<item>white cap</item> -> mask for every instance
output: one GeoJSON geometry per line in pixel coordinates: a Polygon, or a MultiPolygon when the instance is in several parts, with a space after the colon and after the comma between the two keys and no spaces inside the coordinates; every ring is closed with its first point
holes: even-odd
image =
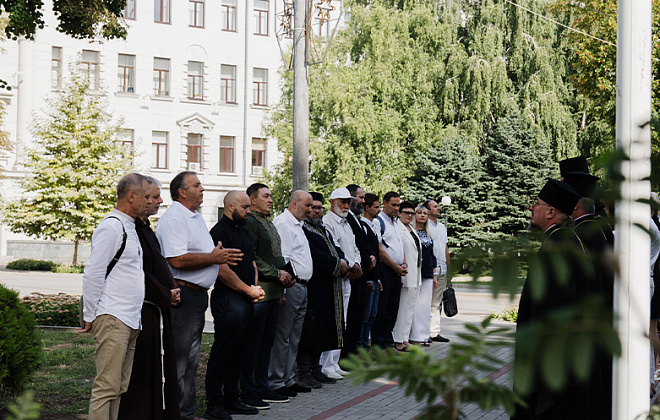
{"type": "Polygon", "coordinates": [[[353,198],[347,188],[340,188],[336,189],[331,193],[330,200],[337,199],[349,199],[353,198]]]}

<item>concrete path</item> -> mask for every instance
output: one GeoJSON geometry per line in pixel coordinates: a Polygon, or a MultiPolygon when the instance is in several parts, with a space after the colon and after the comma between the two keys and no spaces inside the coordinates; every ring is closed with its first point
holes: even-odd
{"type": "MultiPolygon", "coordinates": [[[[332,420],[347,419],[381,420],[394,419],[403,420],[416,418],[425,404],[416,403],[413,397],[406,397],[395,381],[380,379],[367,384],[353,385],[346,379],[307,394],[301,394],[289,403],[283,404],[271,404],[271,409],[261,411],[257,417],[264,417],[294,419],[332,420]]],[[[442,318],[442,334],[454,342],[459,340],[457,334],[465,331],[464,324],[480,322],[493,311],[498,312],[518,302],[518,296],[513,302],[506,297],[493,298],[486,287],[475,289],[468,286],[455,284],[459,313],[455,318],[442,318]]],[[[21,296],[34,292],[80,294],[82,289],[82,274],[60,274],[37,272],[26,272],[10,270],[0,267],[0,283],[19,291],[21,296]]],[[[483,376],[501,384],[511,384],[510,368],[513,357],[513,348],[500,349],[497,356],[508,364],[504,366],[493,366],[492,372],[484,372],[483,376]]],[[[468,405],[463,409],[469,420],[503,420],[508,418],[505,411],[500,409],[483,412],[474,405],[468,405]]],[[[438,360],[446,357],[449,345],[441,343],[433,343],[429,350],[438,360]]],[[[206,331],[212,332],[212,316],[208,310],[206,331]]],[[[513,324],[494,320],[496,326],[513,326],[513,324]]],[[[234,416],[238,418],[249,418],[242,416],[234,416]]]]}

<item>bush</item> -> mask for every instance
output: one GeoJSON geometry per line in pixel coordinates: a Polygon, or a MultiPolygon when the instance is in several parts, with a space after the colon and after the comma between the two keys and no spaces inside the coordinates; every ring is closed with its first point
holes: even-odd
{"type": "Polygon", "coordinates": [[[80,296],[69,295],[64,293],[54,294],[44,294],[36,292],[22,298],[22,302],[30,312],[34,315],[37,325],[75,327],[79,325],[80,296]]]}
{"type": "Polygon", "coordinates": [[[57,265],[57,264],[51,261],[28,259],[20,259],[8,263],[6,267],[8,269],[18,270],[39,271],[52,271],[53,267],[57,265]]]}
{"type": "Polygon", "coordinates": [[[518,305],[514,305],[509,307],[498,313],[492,312],[490,314],[492,318],[512,322],[517,322],[518,312],[518,305]]]}
{"type": "Polygon", "coordinates": [[[0,285],[0,398],[3,402],[22,391],[25,384],[38,366],[41,349],[41,340],[35,325],[34,317],[20,301],[16,291],[0,285]]]}
{"type": "Polygon", "coordinates": [[[84,269],[84,264],[75,265],[71,265],[55,264],[52,269],[51,271],[55,273],[83,273],[84,269]]]}

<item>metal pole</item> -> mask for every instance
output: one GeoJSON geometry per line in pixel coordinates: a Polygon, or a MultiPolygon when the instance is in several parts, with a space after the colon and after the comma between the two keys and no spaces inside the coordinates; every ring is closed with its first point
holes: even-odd
{"type": "Polygon", "coordinates": [[[293,147],[292,190],[308,190],[309,166],[309,103],[308,80],[306,61],[307,40],[306,25],[307,0],[294,0],[294,63],[293,118],[293,147]]]}
{"type": "Polygon", "coordinates": [[[618,317],[616,324],[622,344],[622,357],[614,362],[612,419],[627,420],[638,418],[649,410],[649,390],[650,382],[648,324],[650,317],[650,242],[648,234],[637,225],[648,228],[650,219],[650,206],[637,201],[650,198],[650,140],[651,96],[651,0],[618,0],[618,27],[616,128],[617,146],[630,160],[621,163],[621,171],[624,179],[620,187],[621,198],[616,204],[616,230],[615,253],[618,257],[620,271],[615,283],[614,309],[618,317]]]}

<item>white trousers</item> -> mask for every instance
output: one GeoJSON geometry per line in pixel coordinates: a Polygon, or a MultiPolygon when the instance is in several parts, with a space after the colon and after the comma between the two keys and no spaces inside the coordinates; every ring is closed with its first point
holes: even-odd
{"type": "MultiPolygon", "coordinates": [[[[341,353],[341,349],[322,352],[320,358],[321,371],[325,374],[335,371],[339,368],[339,361],[341,353]]],[[[350,280],[344,278],[341,283],[342,291],[342,297],[344,321],[344,327],[346,327],[346,319],[348,310],[348,306],[350,298],[351,288],[350,280]]]]}
{"type": "Polygon", "coordinates": [[[434,289],[432,289],[431,318],[430,321],[430,336],[433,337],[440,334],[441,326],[442,298],[443,293],[447,286],[446,275],[438,276],[438,286],[434,289]]]}
{"type": "Polygon", "coordinates": [[[415,310],[417,298],[417,287],[402,287],[400,296],[399,309],[393,332],[393,339],[395,343],[401,343],[409,341],[412,323],[412,320],[415,310]]]}
{"type": "Polygon", "coordinates": [[[418,289],[416,305],[412,321],[412,326],[410,336],[410,340],[415,341],[422,342],[426,341],[429,337],[431,318],[431,307],[433,291],[433,279],[431,278],[422,279],[421,286],[416,289],[418,289]]]}

